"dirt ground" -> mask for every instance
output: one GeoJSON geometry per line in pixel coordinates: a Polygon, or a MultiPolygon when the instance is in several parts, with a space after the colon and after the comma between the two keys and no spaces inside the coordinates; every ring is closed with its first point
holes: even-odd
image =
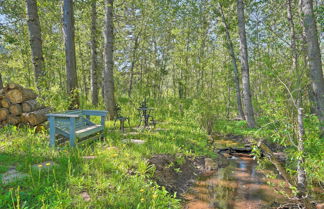
{"type": "Polygon", "coordinates": [[[159,154],[153,156],[148,162],[156,167],[154,178],[160,186],[164,186],[171,194],[175,193],[181,197],[181,194],[185,193],[190,186],[194,183],[197,177],[204,176],[212,175],[216,171],[218,167],[225,166],[226,162],[221,155],[215,160],[202,156],[193,158],[185,157],[178,155],[159,154]]]}

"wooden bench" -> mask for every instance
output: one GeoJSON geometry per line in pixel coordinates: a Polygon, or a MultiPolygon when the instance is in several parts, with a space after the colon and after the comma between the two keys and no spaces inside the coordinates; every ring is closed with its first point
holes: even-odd
{"type": "Polygon", "coordinates": [[[55,147],[55,138],[56,134],[61,135],[69,139],[70,146],[75,146],[75,139],[83,139],[91,136],[98,137],[98,133],[100,133],[99,138],[104,130],[106,116],[108,112],[107,111],[87,110],[74,110],[72,111],[68,111],[61,113],[46,114],[47,118],[48,117],[50,129],[50,146],[55,147]],[[101,116],[101,124],[96,124],[90,120],[92,116],[101,116]]]}

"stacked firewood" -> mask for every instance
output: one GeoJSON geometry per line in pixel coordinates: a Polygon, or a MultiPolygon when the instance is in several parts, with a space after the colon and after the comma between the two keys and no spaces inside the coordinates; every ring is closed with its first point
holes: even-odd
{"type": "Polygon", "coordinates": [[[4,125],[9,124],[14,125],[23,124],[27,124],[33,126],[39,125],[40,124],[47,120],[46,114],[50,112],[51,108],[42,105],[38,103],[36,99],[38,95],[31,89],[25,88],[18,84],[10,83],[4,88],[0,90],[0,125],[4,125]]]}

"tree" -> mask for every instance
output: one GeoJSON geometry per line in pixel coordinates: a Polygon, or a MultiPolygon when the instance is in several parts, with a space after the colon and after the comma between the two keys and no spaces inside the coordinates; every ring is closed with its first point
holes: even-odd
{"type": "Polygon", "coordinates": [[[306,36],[307,48],[308,60],[310,71],[310,75],[312,82],[312,86],[315,96],[315,100],[317,108],[317,115],[320,122],[321,135],[324,136],[324,81],[322,68],[321,55],[319,44],[318,36],[315,19],[313,9],[313,0],[301,0],[302,11],[303,15],[303,21],[304,29],[306,36]]]}
{"type": "Polygon", "coordinates": [[[3,84],[1,72],[0,74],[0,90],[3,89],[3,84]]]}
{"type": "Polygon", "coordinates": [[[250,128],[254,128],[256,125],[254,117],[254,114],[252,102],[250,86],[249,70],[248,55],[247,47],[246,34],[245,28],[244,9],[244,5],[243,0],[237,0],[237,8],[238,24],[240,40],[240,56],[242,71],[242,75],[243,97],[243,101],[245,109],[245,114],[248,125],[250,128]]]}
{"type": "Polygon", "coordinates": [[[306,191],[306,175],[303,163],[304,163],[304,139],[305,131],[304,133],[303,114],[303,110],[301,102],[302,101],[301,94],[301,80],[298,65],[298,51],[296,43],[297,41],[295,30],[295,25],[294,21],[292,0],[287,0],[287,19],[289,23],[290,27],[291,45],[290,43],[292,55],[292,68],[293,72],[296,76],[297,80],[297,96],[295,106],[297,110],[298,116],[297,114],[298,130],[298,144],[297,148],[300,154],[297,161],[297,181],[298,197],[304,196],[306,191]]]}
{"type": "Polygon", "coordinates": [[[233,45],[230,34],[228,25],[225,18],[221,3],[219,3],[219,9],[223,23],[225,28],[226,38],[228,50],[231,57],[232,61],[234,76],[234,80],[236,92],[236,97],[238,112],[238,114],[241,119],[245,119],[241,99],[241,92],[240,87],[239,76],[238,71],[236,58],[233,45]]]}
{"type": "Polygon", "coordinates": [[[76,66],[75,45],[74,19],[73,4],[73,0],[64,0],[63,5],[63,27],[65,46],[66,66],[67,84],[67,88],[68,94],[70,94],[72,100],[69,108],[74,109],[78,108],[79,106],[79,102],[78,91],[77,87],[78,87],[76,66]]]}
{"type": "Polygon", "coordinates": [[[28,30],[29,28],[30,43],[32,55],[32,61],[34,69],[35,79],[38,89],[41,89],[44,84],[45,71],[44,66],[44,59],[43,55],[42,44],[41,29],[39,20],[37,2],[36,0],[26,0],[27,18],[28,30]]]}
{"type": "Polygon", "coordinates": [[[98,104],[98,71],[97,52],[97,43],[96,39],[97,31],[97,17],[96,0],[93,0],[91,3],[91,67],[90,72],[91,80],[91,84],[92,104],[95,106],[99,105],[98,104]]]}
{"type": "Polygon", "coordinates": [[[114,36],[113,29],[113,4],[114,0],[105,0],[105,20],[104,43],[104,66],[105,64],[104,71],[104,100],[106,108],[109,111],[110,119],[113,119],[115,116],[115,106],[114,83],[113,68],[114,64],[113,59],[114,36]]]}

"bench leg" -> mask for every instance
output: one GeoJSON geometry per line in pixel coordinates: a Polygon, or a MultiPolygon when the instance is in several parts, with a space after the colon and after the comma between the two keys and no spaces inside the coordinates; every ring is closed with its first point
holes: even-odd
{"type": "Polygon", "coordinates": [[[129,128],[131,128],[130,123],[130,119],[128,117],[127,119],[129,128]]]}
{"type": "Polygon", "coordinates": [[[74,147],[75,145],[75,137],[76,139],[75,132],[75,118],[70,118],[70,137],[69,135],[70,146],[74,147]]]}
{"type": "Polygon", "coordinates": [[[49,119],[50,127],[50,147],[55,147],[55,118],[51,116],[49,119]]]}
{"type": "Polygon", "coordinates": [[[120,129],[123,133],[124,131],[124,120],[120,120],[120,129]]]}

